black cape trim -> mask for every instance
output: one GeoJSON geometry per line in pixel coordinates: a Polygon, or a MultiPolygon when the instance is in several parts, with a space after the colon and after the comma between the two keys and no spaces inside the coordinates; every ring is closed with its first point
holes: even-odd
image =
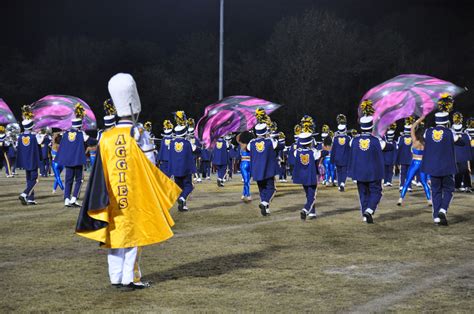
{"type": "Polygon", "coordinates": [[[106,227],[109,223],[94,219],[88,215],[88,211],[92,211],[102,209],[108,206],[110,202],[104,174],[100,151],[100,145],[97,149],[97,154],[95,162],[91,172],[84,199],[79,215],[76,226],[76,231],[92,231],[101,229],[106,227]]]}

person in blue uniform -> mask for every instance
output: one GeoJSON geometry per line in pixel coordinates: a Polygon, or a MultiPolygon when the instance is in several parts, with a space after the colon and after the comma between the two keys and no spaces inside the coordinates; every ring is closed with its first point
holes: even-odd
{"type": "Polygon", "coordinates": [[[453,114],[453,126],[452,128],[456,135],[461,138],[465,144],[464,146],[455,146],[455,154],[456,158],[457,172],[455,176],[455,190],[462,192],[470,192],[472,187],[471,184],[471,175],[469,167],[469,162],[472,158],[471,148],[470,146],[471,138],[469,134],[463,132],[463,117],[461,113],[457,112],[453,114]]]}
{"type": "Polygon", "coordinates": [[[13,135],[12,132],[7,132],[7,140],[6,140],[9,144],[8,146],[7,157],[9,161],[10,171],[10,177],[14,177],[16,175],[16,171],[17,149],[17,144],[18,142],[16,136],[13,135]]]}
{"type": "Polygon", "coordinates": [[[401,192],[397,205],[401,206],[404,198],[405,198],[408,188],[413,178],[418,175],[423,186],[428,203],[429,206],[432,206],[431,195],[430,188],[428,184],[428,179],[426,174],[420,171],[422,161],[424,152],[424,130],[421,124],[425,117],[422,117],[412,124],[411,128],[412,148],[412,162],[408,170],[406,179],[401,192]]]}
{"type": "Polygon", "coordinates": [[[322,164],[324,167],[324,176],[323,185],[331,185],[336,186],[335,177],[335,169],[334,165],[331,161],[332,137],[331,139],[330,133],[331,131],[328,125],[324,124],[322,128],[321,139],[323,143],[315,148],[319,149],[323,148],[322,149],[326,151],[322,160],[322,164]]]}
{"type": "Polygon", "coordinates": [[[200,167],[201,175],[203,179],[210,180],[211,164],[211,151],[204,147],[201,150],[201,158],[200,167]]]}
{"type": "Polygon", "coordinates": [[[0,125],[0,161],[2,161],[0,168],[3,166],[5,169],[5,173],[7,178],[13,177],[11,167],[11,163],[8,157],[8,152],[10,145],[9,141],[7,139],[5,126],[0,125]]]}
{"type": "Polygon", "coordinates": [[[212,163],[217,169],[217,187],[223,187],[227,169],[228,159],[228,149],[227,142],[223,138],[219,138],[214,147],[212,154],[212,163]]]}
{"type": "Polygon", "coordinates": [[[242,176],[243,184],[243,189],[241,199],[245,202],[250,202],[252,199],[250,191],[251,169],[251,160],[250,153],[247,149],[247,144],[251,141],[253,137],[250,132],[247,131],[240,134],[236,137],[237,142],[239,143],[240,149],[241,160],[240,165],[240,171],[242,176]]]}
{"type": "MultiPolygon", "coordinates": [[[[404,131],[402,135],[398,138],[397,145],[397,163],[400,167],[400,173],[399,190],[401,191],[405,183],[408,169],[411,164],[412,159],[412,155],[411,151],[412,141],[410,133],[411,128],[413,121],[413,117],[408,117],[410,118],[405,119],[404,131]]],[[[412,193],[411,182],[409,184],[408,191],[412,193]]]]}
{"type": "MultiPolygon", "coordinates": [[[[474,167],[474,118],[472,117],[467,120],[465,133],[467,133],[470,137],[470,142],[468,145],[471,149],[471,159],[469,163],[469,171],[472,175],[472,170],[474,167]]],[[[465,191],[471,194],[472,190],[472,182],[471,184],[471,189],[467,190],[465,191]]]]}
{"type": "Polygon", "coordinates": [[[170,120],[165,120],[163,123],[163,129],[162,138],[158,155],[159,167],[160,170],[169,177],[171,177],[171,174],[169,168],[170,150],[173,132],[173,125],[170,120]]]}
{"type": "Polygon", "coordinates": [[[82,106],[78,104],[75,109],[76,118],[72,119],[72,127],[63,134],[55,160],[60,165],[65,167],[65,178],[64,205],[67,207],[81,207],[77,200],[83,180],[83,168],[86,164],[86,160],[85,143],[89,140],[89,136],[81,130],[83,122],[83,118],[84,114],[82,106]]]}
{"type": "Polygon", "coordinates": [[[464,145],[462,138],[455,134],[449,127],[449,111],[451,111],[454,103],[452,96],[444,93],[438,102],[438,107],[440,111],[435,114],[435,120],[436,126],[428,128],[425,133],[425,146],[424,155],[421,167],[421,171],[429,175],[431,183],[433,211],[433,220],[436,225],[448,226],[447,214],[454,190],[454,176],[457,171],[455,155],[455,145],[464,145]]]}
{"type": "Polygon", "coordinates": [[[13,163],[12,158],[11,158],[9,153],[12,148],[14,145],[9,138],[6,133],[6,130],[4,126],[0,125],[0,162],[1,160],[0,168],[2,165],[5,169],[5,173],[7,178],[9,178],[14,177],[13,170],[13,163]]]}
{"type": "Polygon", "coordinates": [[[232,135],[229,134],[224,137],[227,147],[227,167],[225,179],[224,181],[228,181],[227,180],[231,181],[233,176],[234,170],[235,161],[236,161],[238,155],[238,151],[236,150],[234,145],[232,143],[232,135]]]}
{"type": "Polygon", "coordinates": [[[278,164],[278,170],[279,182],[283,182],[286,183],[287,181],[287,166],[288,154],[288,150],[286,147],[286,137],[284,133],[283,132],[279,132],[278,137],[278,148],[277,152],[278,164]]]}
{"type": "Polygon", "coordinates": [[[44,137],[42,143],[40,146],[41,150],[41,154],[40,159],[41,159],[40,174],[41,177],[46,177],[49,175],[50,169],[50,157],[51,155],[50,150],[51,138],[48,133],[46,129],[42,129],[40,134],[44,137]]]}
{"type": "Polygon", "coordinates": [[[292,175],[295,163],[294,151],[298,148],[298,136],[301,132],[301,126],[300,124],[296,124],[294,128],[294,141],[290,146],[288,150],[288,159],[289,171],[291,175],[292,175]]]}
{"type": "Polygon", "coordinates": [[[193,155],[195,148],[186,138],[187,134],[187,121],[185,113],[182,111],[178,111],[175,113],[176,125],[174,132],[175,138],[171,141],[170,146],[169,167],[170,173],[174,178],[175,182],[182,190],[178,200],[178,210],[182,212],[188,211],[187,200],[188,196],[190,195],[194,188],[192,179],[192,175],[196,172],[196,166],[193,155]]]}
{"type": "Polygon", "coordinates": [[[382,197],[382,181],[384,174],[384,161],[382,151],[385,149],[389,150],[394,148],[381,139],[374,136],[371,133],[373,126],[373,108],[370,100],[364,100],[361,105],[361,109],[364,114],[359,120],[362,134],[358,135],[351,140],[351,156],[349,170],[353,179],[357,181],[357,185],[362,215],[365,222],[369,223],[373,223],[373,216],[382,197]]]}
{"type": "Polygon", "coordinates": [[[33,118],[30,107],[25,105],[23,108],[23,115],[25,119],[22,121],[22,125],[25,131],[18,137],[17,166],[26,170],[26,189],[20,194],[19,199],[23,205],[36,205],[34,188],[38,182],[38,170],[40,166],[40,146],[44,137],[34,133],[32,131],[34,125],[33,118]]]}
{"type": "Polygon", "coordinates": [[[293,175],[293,183],[302,185],[306,196],[306,203],[300,213],[301,220],[306,220],[307,216],[310,219],[316,219],[316,215],[317,215],[315,206],[317,190],[318,164],[319,159],[321,156],[321,152],[317,150],[313,145],[314,141],[310,129],[303,129],[303,132],[299,134],[299,141],[300,147],[294,151],[295,165],[293,175]]]}
{"type": "Polygon", "coordinates": [[[103,132],[104,132],[116,126],[116,109],[111,98],[110,100],[110,98],[106,100],[104,102],[104,110],[106,114],[103,118],[104,125],[104,129],[99,130],[97,134],[97,141],[100,142],[101,137],[103,132]]]}
{"type": "Polygon", "coordinates": [[[384,177],[383,182],[384,180],[383,187],[393,187],[392,182],[394,171],[394,166],[396,162],[397,154],[396,143],[394,140],[397,124],[393,123],[387,131],[384,137],[384,141],[394,146],[394,149],[389,151],[383,151],[384,163],[384,177]]]}
{"type": "Polygon", "coordinates": [[[193,118],[188,118],[188,131],[187,138],[194,148],[193,155],[195,166],[196,171],[193,175],[193,180],[198,183],[202,183],[202,177],[201,179],[199,168],[200,170],[200,163],[201,157],[202,145],[199,140],[195,137],[195,122],[193,118]]]}
{"type": "Polygon", "coordinates": [[[60,187],[61,190],[64,190],[64,186],[61,178],[61,174],[64,169],[64,167],[63,166],[58,164],[55,160],[57,153],[59,149],[59,145],[63,136],[59,133],[54,133],[53,136],[51,148],[52,162],[52,168],[55,179],[55,180],[53,184],[52,194],[56,193],[57,188],[60,187]]]}
{"type": "Polygon", "coordinates": [[[344,114],[339,114],[337,117],[338,127],[337,125],[338,130],[335,134],[331,151],[330,156],[331,165],[332,164],[336,166],[336,170],[338,182],[338,188],[340,192],[344,192],[345,188],[345,184],[347,177],[347,167],[349,162],[350,154],[350,147],[349,145],[351,137],[347,135],[347,120],[344,114]]]}
{"type": "Polygon", "coordinates": [[[247,150],[250,152],[251,164],[251,171],[253,180],[257,182],[261,201],[259,205],[260,211],[262,216],[267,216],[271,213],[269,207],[276,191],[274,177],[277,171],[277,167],[276,150],[278,146],[278,140],[268,136],[268,125],[269,119],[263,108],[257,108],[256,113],[258,122],[255,128],[256,139],[252,139],[247,146],[247,150]]]}

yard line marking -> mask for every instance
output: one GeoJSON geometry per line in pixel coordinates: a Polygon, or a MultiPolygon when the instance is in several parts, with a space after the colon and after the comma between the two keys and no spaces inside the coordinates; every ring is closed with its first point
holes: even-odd
{"type": "Polygon", "coordinates": [[[355,307],[347,313],[363,313],[384,312],[388,310],[390,306],[394,305],[410,297],[412,297],[419,292],[428,289],[437,284],[450,278],[467,273],[472,273],[474,270],[474,265],[471,260],[458,267],[444,271],[441,275],[428,276],[421,279],[419,278],[412,278],[415,282],[399,290],[378,297],[364,304],[355,307]]]}

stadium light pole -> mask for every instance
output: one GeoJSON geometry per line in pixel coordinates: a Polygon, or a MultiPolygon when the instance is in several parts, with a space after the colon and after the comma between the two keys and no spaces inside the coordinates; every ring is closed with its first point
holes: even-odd
{"type": "Polygon", "coordinates": [[[223,65],[224,43],[224,0],[220,0],[220,32],[219,53],[219,99],[220,101],[223,97],[223,65]]]}

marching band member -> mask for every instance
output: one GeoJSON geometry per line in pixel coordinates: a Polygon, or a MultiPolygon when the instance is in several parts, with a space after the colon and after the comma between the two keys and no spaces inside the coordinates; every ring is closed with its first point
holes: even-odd
{"type": "Polygon", "coordinates": [[[269,207],[276,191],[274,179],[277,168],[276,153],[275,151],[278,146],[278,140],[268,136],[268,126],[271,122],[264,109],[260,108],[256,109],[257,123],[255,127],[256,139],[252,139],[247,146],[247,149],[250,153],[252,178],[257,182],[261,201],[259,205],[260,211],[262,216],[268,216],[270,213],[269,207]]]}
{"type": "Polygon", "coordinates": [[[347,167],[349,162],[350,154],[350,148],[349,143],[351,138],[347,134],[347,119],[345,115],[339,114],[336,119],[338,124],[338,130],[335,134],[331,151],[330,156],[330,160],[331,164],[336,166],[337,179],[339,187],[339,191],[344,192],[345,188],[345,184],[347,177],[347,167]]]}
{"type": "Polygon", "coordinates": [[[316,219],[316,210],[315,206],[317,190],[318,164],[322,153],[314,147],[313,130],[307,126],[302,128],[302,132],[298,135],[300,147],[294,151],[295,163],[293,174],[293,183],[302,185],[306,195],[306,203],[300,214],[301,219],[305,221],[308,216],[311,219],[316,219]]]}
{"type": "Polygon", "coordinates": [[[331,182],[333,186],[336,186],[335,179],[335,172],[334,165],[331,161],[331,153],[330,155],[332,144],[332,139],[330,135],[331,130],[330,130],[329,126],[325,124],[322,128],[321,139],[322,139],[322,143],[321,148],[327,152],[324,154],[322,162],[324,167],[325,173],[323,185],[329,185],[331,182]]]}
{"type": "Polygon", "coordinates": [[[354,137],[351,141],[351,157],[349,170],[353,179],[357,181],[357,185],[361,209],[361,213],[365,222],[370,224],[373,223],[373,216],[382,197],[382,184],[384,165],[384,161],[382,152],[384,149],[391,150],[393,146],[374,136],[371,133],[373,126],[373,119],[372,114],[374,113],[371,100],[364,100],[360,106],[364,115],[359,121],[362,133],[354,137]]]}
{"type": "Polygon", "coordinates": [[[455,145],[464,145],[462,138],[454,133],[449,127],[449,112],[452,111],[454,101],[451,95],[447,94],[443,94],[438,103],[439,112],[435,113],[435,120],[436,126],[428,128],[425,132],[425,146],[424,155],[421,167],[421,171],[429,175],[431,183],[433,211],[433,220],[436,225],[448,226],[447,214],[450,202],[451,202],[454,190],[454,176],[457,171],[456,167],[455,152],[455,145]]]}
{"type": "Polygon", "coordinates": [[[142,108],[134,79],[130,74],[119,73],[110,79],[108,86],[112,98],[116,107],[119,120],[115,128],[103,133],[97,153],[97,159],[91,174],[84,201],[76,225],[76,234],[100,242],[101,246],[108,249],[108,271],[112,286],[127,291],[146,288],[150,284],[141,280],[141,273],[139,265],[140,253],[143,246],[162,242],[174,236],[171,227],[175,224],[169,212],[180,192],[180,188],[151,163],[137,144],[138,134],[133,122],[142,108]]]}
{"type": "Polygon", "coordinates": [[[55,160],[59,165],[64,166],[66,170],[65,178],[64,205],[67,207],[81,207],[77,200],[83,181],[83,169],[86,163],[85,143],[89,140],[89,136],[82,130],[83,118],[85,115],[85,111],[82,105],[78,103],[75,107],[75,116],[77,117],[72,120],[72,127],[63,134],[55,160]]]}
{"type": "Polygon", "coordinates": [[[165,120],[163,123],[163,129],[162,138],[158,155],[159,165],[160,170],[169,177],[171,177],[169,166],[170,150],[170,146],[172,138],[173,129],[173,125],[170,120],[165,120]]]}
{"type": "Polygon", "coordinates": [[[396,143],[394,142],[395,132],[397,127],[397,123],[393,123],[387,131],[384,137],[384,141],[392,145],[394,145],[394,149],[390,151],[383,151],[384,161],[384,182],[383,187],[392,187],[392,183],[395,161],[396,163],[396,156],[397,152],[396,147],[396,143]]]}
{"type": "Polygon", "coordinates": [[[432,205],[430,188],[427,182],[428,180],[426,173],[420,172],[424,151],[424,144],[425,142],[423,137],[424,131],[423,127],[421,125],[425,117],[421,117],[421,118],[415,121],[411,126],[411,130],[410,132],[412,145],[411,148],[413,155],[411,164],[407,172],[407,176],[400,195],[397,205],[401,206],[404,198],[405,198],[407,190],[411,182],[415,175],[419,175],[421,182],[423,186],[428,203],[429,206],[433,206],[432,205]]]}
{"type": "Polygon", "coordinates": [[[33,118],[33,114],[29,105],[22,106],[23,118],[22,124],[24,131],[19,137],[18,140],[17,167],[25,169],[26,175],[26,189],[20,194],[19,199],[23,205],[36,205],[34,188],[38,182],[38,169],[40,166],[40,147],[43,137],[33,132],[32,131],[34,125],[33,118]]]}
{"type": "Polygon", "coordinates": [[[100,140],[102,133],[116,126],[116,110],[114,105],[112,99],[108,98],[110,99],[105,100],[103,106],[104,106],[104,110],[106,114],[103,118],[104,125],[104,129],[103,130],[99,130],[97,134],[97,141],[100,142],[100,140]]]}
{"type": "Polygon", "coordinates": [[[227,142],[223,138],[219,138],[214,147],[212,154],[212,164],[216,166],[217,170],[217,187],[223,187],[224,185],[225,177],[227,168],[228,160],[228,149],[227,142]]]}
{"type": "Polygon", "coordinates": [[[193,153],[196,148],[186,139],[187,131],[187,120],[184,111],[177,111],[175,114],[176,125],[174,132],[175,137],[171,142],[169,166],[171,175],[174,177],[175,182],[182,190],[178,200],[178,210],[182,212],[188,211],[187,202],[187,198],[192,192],[194,188],[192,179],[192,175],[196,172],[196,165],[194,161],[193,153]]]}
{"type": "Polygon", "coordinates": [[[462,131],[463,123],[463,117],[461,113],[457,112],[453,114],[453,131],[464,141],[465,145],[461,146],[455,145],[455,153],[457,169],[457,172],[455,176],[455,189],[458,191],[468,192],[467,193],[471,192],[471,175],[469,167],[469,162],[472,158],[470,143],[471,143],[471,139],[470,135],[462,131]]]}
{"type": "MultiPolygon", "coordinates": [[[[413,116],[405,119],[404,131],[398,139],[397,144],[397,163],[400,167],[400,173],[399,190],[402,190],[406,180],[408,169],[411,164],[412,158],[411,148],[412,144],[412,139],[410,133],[411,127],[414,121],[413,116]]],[[[412,193],[411,181],[409,182],[408,191],[412,193]]]]}
{"type": "Polygon", "coordinates": [[[61,143],[62,135],[59,133],[54,133],[53,136],[51,148],[52,162],[52,167],[55,180],[53,184],[52,194],[56,193],[57,187],[60,187],[61,190],[64,190],[64,186],[61,177],[61,172],[63,171],[64,167],[64,166],[58,164],[55,159],[56,158],[59,147],[60,141],[61,143]]]}
{"type": "Polygon", "coordinates": [[[251,168],[251,161],[250,152],[246,149],[248,144],[253,137],[250,132],[244,132],[239,134],[236,139],[240,146],[240,154],[241,156],[240,169],[244,185],[243,186],[243,190],[241,198],[244,202],[249,202],[252,200],[250,190],[251,168]]]}

